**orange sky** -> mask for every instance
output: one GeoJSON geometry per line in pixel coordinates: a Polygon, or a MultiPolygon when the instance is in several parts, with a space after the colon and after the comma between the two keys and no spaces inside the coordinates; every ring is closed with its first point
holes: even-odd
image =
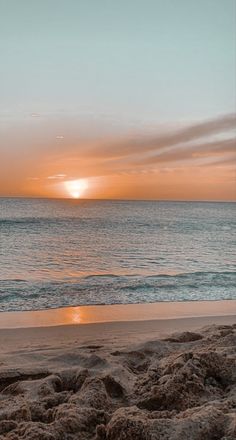
{"type": "Polygon", "coordinates": [[[224,115],[210,120],[191,123],[148,127],[137,130],[128,129],[112,131],[98,125],[91,126],[91,134],[87,125],[76,124],[74,120],[54,121],[40,116],[27,118],[12,131],[6,126],[4,134],[4,146],[1,152],[0,175],[0,196],[66,197],[72,196],[66,189],[65,182],[81,179],[86,179],[87,187],[82,196],[86,198],[165,199],[206,200],[236,200],[235,167],[235,115],[224,115]]]}

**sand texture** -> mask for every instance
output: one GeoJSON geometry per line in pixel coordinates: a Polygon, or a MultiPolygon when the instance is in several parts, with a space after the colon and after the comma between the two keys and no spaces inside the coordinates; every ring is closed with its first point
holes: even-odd
{"type": "Polygon", "coordinates": [[[91,343],[86,345],[74,340],[72,344],[53,347],[48,344],[31,346],[30,354],[27,344],[1,357],[0,370],[0,440],[81,440],[191,440],[232,440],[236,438],[236,324],[206,326],[200,330],[179,332],[160,339],[154,337],[141,341],[128,344],[105,340],[100,345],[91,343]]]}

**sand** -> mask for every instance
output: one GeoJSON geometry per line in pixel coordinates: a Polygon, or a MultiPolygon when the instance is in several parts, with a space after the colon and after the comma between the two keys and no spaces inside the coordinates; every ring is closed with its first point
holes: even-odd
{"type": "Polygon", "coordinates": [[[123,304],[113,305],[89,306],[67,307],[40,311],[24,312],[12,312],[0,313],[0,328],[36,327],[40,327],[60,325],[100,323],[109,322],[156,320],[163,320],[180,318],[203,317],[229,316],[236,314],[236,300],[224,300],[220,301],[195,301],[173,302],[164,302],[121,305],[123,304]]]}
{"type": "MultiPolygon", "coordinates": [[[[234,314],[231,302],[231,315],[124,321],[28,328],[6,328],[0,330],[0,440],[26,439],[31,440],[164,440],[232,440],[236,438],[236,314],[234,314]]],[[[15,325],[8,320],[8,327],[15,325]]],[[[3,319],[0,326],[4,327],[3,319]]]]}

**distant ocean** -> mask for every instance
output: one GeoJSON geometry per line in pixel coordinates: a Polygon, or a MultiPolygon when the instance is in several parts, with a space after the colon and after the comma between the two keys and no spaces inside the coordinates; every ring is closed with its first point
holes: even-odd
{"type": "Polygon", "coordinates": [[[236,299],[236,239],[235,235],[236,217],[236,203],[132,201],[104,201],[25,199],[1,198],[0,203],[0,311],[31,310],[90,304],[120,304],[165,301],[180,301],[236,299]]]}

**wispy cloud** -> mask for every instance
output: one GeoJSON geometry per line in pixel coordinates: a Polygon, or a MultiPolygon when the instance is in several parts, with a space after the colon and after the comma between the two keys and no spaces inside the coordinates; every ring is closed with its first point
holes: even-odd
{"type": "MultiPolygon", "coordinates": [[[[100,157],[125,157],[131,155],[146,154],[150,152],[162,152],[177,147],[182,148],[183,145],[195,142],[201,139],[201,146],[205,144],[207,139],[217,135],[222,135],[226,136],[232,134],[232,130],[236,130],[236,118],[235,114],[229,114],[211,120],[193,124],[177,130],[167,130],[166,133],[158,133],[154,136],[142,135],[138,134],[110,143],[106,143],[96,147],[97,152],[100,157]]],[[[87,151],[87,154],[96,152],[94,148],[87,151]]]]}
{"type": "Polygon", "coordinates": [[[225,159],[225,155],[235,152],[236,143],[234,138],[223,141],[213,142],[206,142],[194,144],[190,144],[173,147],[169,150],[165,151],[160,151],[148,156],[137,159],[134,163],[138,164],[142,164],[151,165],[166,162],[170,163],[183,161],[190,160],[194,163],[201,159],[210,161],[215,159],[216,157],[223,156],[225,159]]]}
{"type": "Polygon", "coordinates": [[[47,177],[48,180],[57,180],[64,179],[66,176],[66,174],[55,174],[57,175],[52,175],[47,177]]]}
{"type": "Polygon", "coordinates": [[[86,146],[85,148],[75,147],[71,159],[76,161],[76,157],[90,158],[96,160],[103,165],[106,170],[125,170],[132,167],[137,168],[141,166],[151,167],[161,165],[164,163],[173,166],[175,162],[191,161],[192,165],[198,164],[200,160],[214,163],[216,159],[220,162],[220,157],[225,163],[228,155],[233,161],[236,148],[236,139],[235,135],[236,123],[236,115],[230,114],[204,122],[194,124],[178,130],[167,130],[166,133],[157,134],[154,136],[141,135],[129,136],[123,139],[106,141],[86,146]]]}

